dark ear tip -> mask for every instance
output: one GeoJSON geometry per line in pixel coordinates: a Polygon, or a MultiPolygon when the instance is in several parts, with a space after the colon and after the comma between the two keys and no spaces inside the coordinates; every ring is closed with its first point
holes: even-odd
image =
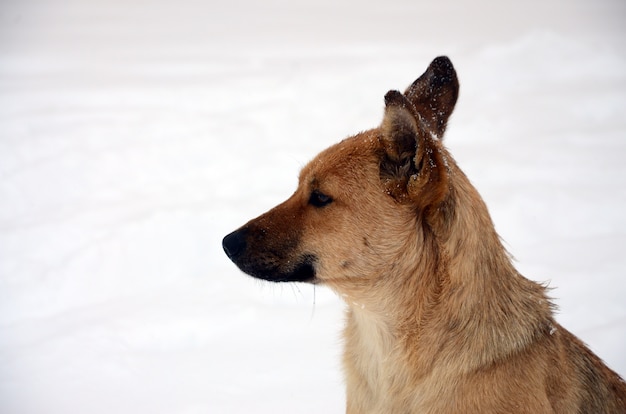
{"type": "Polygon", "coordinates": [[[386,93],[384,98],[386,107],[393,106],[403,106],[405,103],[406,99],[402,93],[396,90],[391,90],[386,93]]]}
{"type": "Polygon", "coordinates": [[[431,67],[444,68],[449,69],[453,67],[451,60],[446,56],[437,56],[431,63],[431,67]]]}
{"type": "Polygon", "coordinates": [[[448,81],[456,79],[456,73],[453,65],[450,59],[446,56],[439,56],[433,60],[429,66],[428,71],[434,74],[436,79],[443,81],[448,81]]]}

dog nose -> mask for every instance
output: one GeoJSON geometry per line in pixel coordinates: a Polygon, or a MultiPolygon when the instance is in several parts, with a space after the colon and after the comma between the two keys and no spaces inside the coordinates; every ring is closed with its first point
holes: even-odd
{"type": "Polygon", "coordinates": [[[231,260],[234,260],[246,249],[245,231],[241,230],[237,230],[224,237],[222,244],[224,250],[227,255],[231,260]]]}

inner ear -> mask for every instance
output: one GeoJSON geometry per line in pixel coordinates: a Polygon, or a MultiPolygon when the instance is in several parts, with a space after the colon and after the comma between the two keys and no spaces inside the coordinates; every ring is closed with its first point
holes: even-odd
{"type": "Polygon", "coordinates": [[[391,90],[385,96],[385,112],[382,125],[382,130],[387,156],[394,162],[398,164],[402,164],[408,160],[414,158],[417,150],[419,129],[415,112],[411,102],[403,95],[399,91],[391,90]]]}
{"type": "Polygon", "coordinates": [[[449,118],[458,99],[459,87],[458,79],[454,68],[448,57],[440,56],[433,60],[427,69],[405,92],[406,97],[411,103],[421,118],[427,129],[441,139],[442,138],[449,118]]]}
{"type": "Polygon", "coordinates": [[[410,101],[399,91],[391,90],[385,96],[385,111],[381,128],[384,150],[380,166],[380,175],[387,192],[399,201],[405,200],[408,193],[407,186],[410,177],[417,174],[420,163],[417,159],[419,140],[419,126],[415,111],[410,101]]]}

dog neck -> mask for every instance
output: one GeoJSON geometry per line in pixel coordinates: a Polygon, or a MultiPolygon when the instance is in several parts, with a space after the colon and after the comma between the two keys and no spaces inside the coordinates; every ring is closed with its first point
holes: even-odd
{"type": "MultiPolygon", "coordinates": [[[[489,364],[522,350],[539,337],[550,332],[553,325],[551,304],[545,293],[545,287],[521,276],[513,265],[510,256],[503,246],[489,215],[487,208],[478,193],[461,171],[457,169],[452,176],[453,181],[450,196],[454,211],[449,224],[441,236],[440,248],[448,258],[445,272],[447,285],[441,295],[440,309],[441,315],[440,328],[445,330],[445,337],[447,341],[461,340],[469,349],[466,355],[475,355],[474,361],[463,361],[463,365],[470,370],[489,364]]],[[[456,357],[448,354],[447,359],[456,357]]]]}
{"type": "Polygon", "coordinates": [[[553,326],[552,306],[545,294],[544,287],[521,276],[514,267],[496,232],[486,207],[477,192],[460,170],[455,170],[450,194],[444,205],[427,215],[417,219],[416,225],[420,230],[418,239],[407,242],[403,255],[410,267],[389,269],[389,274],[382,277],[375,290],[378,298],[344,298],[349,305],[347,335],[357,341],[366,352],[372,364],[383,364],[395,355],[412,366],[420,368],[421,375],[427,375],[439,365],[454,366],[457,373],[469,373],[521,351],[542,335],[548,335],[553,326]],[[400,348],[390,348],[392,344],[402,344],[400,348]],[[459,355],[458,348],[467,350],[459,355]]]}

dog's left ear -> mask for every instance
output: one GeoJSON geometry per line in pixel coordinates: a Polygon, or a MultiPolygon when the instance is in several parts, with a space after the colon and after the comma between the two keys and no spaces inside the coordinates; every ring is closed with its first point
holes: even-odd
{"type": "Polygon", "coordinates": [[[454,108],[458,95],[458,81],[453,66],[447,57],[438,57],[431,63],[425,73],[416,80],[403,94],[394,90],[388,92],[385,96],[385,113],[381,129],[385,153],[379,169],[387,192],[400,202],[412,202],[419,208],[424,209],[443,200],[448,190],[448,176],[447,165],[440,140],[446,127],[447,121],[454,108]]]}

